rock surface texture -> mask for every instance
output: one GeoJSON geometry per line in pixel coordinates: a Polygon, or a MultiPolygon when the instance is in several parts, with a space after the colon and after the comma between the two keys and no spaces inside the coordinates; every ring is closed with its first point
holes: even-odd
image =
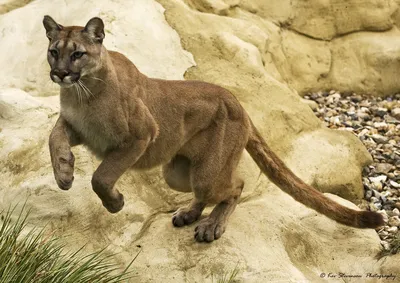
{"type": "MultiPolygon", "coordinates": [[[[316,89],[332,88],[383,94],[398,91],[400,81],[395,78],[400,50],[396,25],[400,19],[396,1],[348,1],[346,7],[339,1],[172,0],[98,1],[59,0],[0,1],[0,132],[0,210],[27,199],[32,222],[37,225],[45,224],[57,234],[63,235],[72,251],[87,243],[89,250],[106,247],[119,254],[114,258],[123,267],[141,250],[133,266],[137,275],[134,282],[209,282],[213,276],[239,269],[238,280],[248,282],[325,282],[320,273],[337,275],[329,282],[343,282],[338,273],[364,276],[364,282],[379,280],[375,278],[366,278],[367,273],[400,275],[396,257],[389,257],[378,261],[374,258],[381,248],[379,237],[374,230],[358,230],[340,225],[298,203],[269,182],[260,172],[247,153],[243,155],[239,170],[246,183],[240,203],[231,218],[226,232],[222,238],[209,245],[196,243],[193,238],[194,225],[178,229],[171,225],[172,212],[189,201],[192,195],[170,191],[157,168],[149,172],[127,172],[116,184],[127,200],[124,209],[116,215],[108,214],[90,186],[91,176],[99,162],[82,146],[73,149],[76,158],[74,185],[68,192],[59,190],[53,177],[47,145],[48,135],[58,116],[58,88],[50,82],[46,57],[47,41],[42,23],[43,15],[48,14],[63,25],[84,25],[93,15],[104,19],[106,30],[105,47],[125,53],[147,76],[169,79],[196,79],[215,83],[227,88],[239,99],[269,144],[297,175],[323,192],[332,193],[353,201],[360,200],[364,193],[361,176],[362,168],[372,162],[371,156],[359,140],[350,132],[328,130],[315,116],[309,106],[297,95],[316,89]]],[[[328,193],[336,200],[351,207],[356,205],[328,193]]]]}

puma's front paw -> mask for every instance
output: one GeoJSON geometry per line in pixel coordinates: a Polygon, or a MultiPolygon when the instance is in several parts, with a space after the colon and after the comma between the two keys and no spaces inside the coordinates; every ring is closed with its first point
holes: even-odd
{"type": "Polygon", "coordinates": [[[66,174],[61,174],[61,176],[56,177],[56,181],[58,185],[59,188],[63,190],[68,190],[72,187],[73,179],[74,181],[74,176],[66,176],[66,174]]]}
{"type": "Polygon", "coordinates": [[[124,198],[122,194],[120,193],[118,193],[118,197],[116,199],[112,199],[105,201],[103,200],[102,202],[104,207],[111,213],[116,213],[120,211],[123,208],[124,204],[124,198]]]}
{"type": "Polygon", "coordinates": [[[66,154],[65,157],[60,157],[56,158],[54,166],[54,175],[57,183],[60,189],[65,190],[67,190],[71,188],[74,178],[73,174],[74,170],[74,163],[75,159],[73,154],[70,151],[69,154],[66,154]]]}

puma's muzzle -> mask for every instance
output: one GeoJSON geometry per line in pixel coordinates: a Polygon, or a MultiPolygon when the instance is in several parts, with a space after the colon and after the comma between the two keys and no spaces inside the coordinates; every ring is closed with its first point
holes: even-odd
{"type": "Polygon", "coordinates": [[[80,73],[72,72],[67,70],[63,70],[55,69],[50,71],[50,78],[51,78],[53,82],[60,84],[61,87],[71,85],[77,82],[80,78],[80,73]]]}

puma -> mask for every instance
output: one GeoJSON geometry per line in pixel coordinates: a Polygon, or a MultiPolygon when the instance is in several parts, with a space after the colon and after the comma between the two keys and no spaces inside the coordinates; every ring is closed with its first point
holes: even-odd
{"type": "Polygon", "coordinates": [[[216,205],[209,216],[200,221],[195,229],[195,239],[200,242],[210,242],[221,237],[227,227],[227,221],[237,204],[245,183],[236,174],[236,168],[245,148],[262,171],[273,182],[296,200],[340,223],[357,228],[375,228],[384,224],[382,214],[369,211],[357,211],[338,204],[301,180],[272,152],[237,99],[226,89],[213,84],[197,81],[173,81],[149,78],[143,74],[123,54],[107,50],[102,43],[105,36],[103,20],[96,17],[89,20],[85,27],[73,26],[65,27],[59,24],[49,16],[45,16],[43,22],[49,42],[47,57],[51,69],[49,78],[60,85],[60,115],[50,135],[49,146],[54,175],[59,187],[64,190],[70,189],[73,181],[74,161],[71,147],[82,144],[103,160],[92,176],[91,185],[106,209],[111,213],[119,212],[124,206],[124,196],[113,186],[127,169],[143,170],[162,165],[163,175],[167,184],[173,189],[184,192],[193,192],[195,198],[188,206],[173,213],[172,224],[178,227],[191,224],[199,219],[205,206],[211,204],[216,205]]]}

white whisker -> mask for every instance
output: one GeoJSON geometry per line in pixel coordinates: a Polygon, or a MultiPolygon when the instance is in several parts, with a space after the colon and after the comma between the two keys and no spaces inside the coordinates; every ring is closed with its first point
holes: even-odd
{"type": "Polygon", "coordinates": [[[80,105],[82,102],[81,95],[79,87],[80,86],[75,83],[74,85],[77,91],[78,101],[80,105]]]}
{"type": "Polygon", "coordinates": [[[83,94],[84,94],[86,100],[88,97],[88,95],[86,90],[82,85],[81,81],[79,79],[78,81],[78,85],[79,85],[81,89],[83,94]]]}
{"type": "MultiPolygon", "coordinates": [[[[79,87],[82,91],[82,94],[85,95],[86,98],[86,93],[81,84],[79,80],[78,79],[77,83],[79,87]]],[[[83,96],[82,97],[83,99],[83,96]]]]}
{"type": "Polygon", "coordinates": [[[76,90],[77,96],[78,94],[78,90],[76,84],[74,84],[74,86],[76,90]]]}
{"type": "Polygon", "coordinates": [[[95,77],[87,77],[89,78],[101,81],[105,83],[105,81],[99,78],[95,77]]]}
{"type": "Polygon", "coordinates": [[[89,99],[91,97],[90,93],[89,93],[87,88],[80,79],[79,81],[78,79],[78,84],[81,86],[83,91],[84,91],[85,97],[87,99],[89,99]]]}
{"type": "Polygon", "coordinates": [[[82,82],[84,81],[79,80],[78,82],[80,83],[82,87],[86,90],[87,94],[91,94],[89,96],[90,99],[90,97],[94,97],[93,93],[92,93],[88,87],[82,82]]]}

